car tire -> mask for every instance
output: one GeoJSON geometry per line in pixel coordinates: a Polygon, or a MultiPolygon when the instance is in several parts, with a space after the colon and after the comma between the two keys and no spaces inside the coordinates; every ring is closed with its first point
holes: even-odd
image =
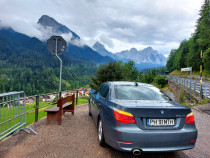
{"type": "Polygon", "coordinates": [[[98,125],[98,141],[100,146],[105,146],[106,145],[104,137],[103,128],[102,120],[99,118],[98,125]]]}
{"type": "Polygon", "coordinates": [[[89,106],[89,116],[93,116],[92,115],[90,108],[90,104],[89,106]]]}

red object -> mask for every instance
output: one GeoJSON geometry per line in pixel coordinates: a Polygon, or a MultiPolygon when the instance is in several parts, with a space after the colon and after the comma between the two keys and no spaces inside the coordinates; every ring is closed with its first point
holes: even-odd
{"type": "Polygon", "coordinates": [[[132,142],[130,141],[117,141],[120,143],[132,144],[132,142]]]}
{"type": "Polygon", "coordinates": [[[194,140],[190,140],[190,142],[195,142],[196,140],[195,138],[194,140]]]}
{"type": "Polygon", "coordinates": [[[125,115],[118,112],[114,110],[113,109],[114,116],[117,122],[121,123],[132,124],[136,124],[135,118],[132,116],[125,115]]]}
{"type": "Polygon", "coordinates": [[[194,114],[192,112],[190,113],[186,116],[185,123],[186,124],[191,124],[195,123],[194,116],[194,114]]]}

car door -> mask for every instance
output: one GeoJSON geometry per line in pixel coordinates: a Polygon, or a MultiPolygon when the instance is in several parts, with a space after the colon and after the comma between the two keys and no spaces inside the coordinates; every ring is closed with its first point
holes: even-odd
{"type": "Polygon", "coordinates": [[[91,103],[92,102],[91,106],[91,110],[92,116],[95,122],[96,123],[97,123],[98,111],[99,101],[102,89],[104,85],[103,83],[98,89],[94,95],[92,97],[91,103]]]}
{"type": "Polygon", "coordinates": [[[96,118],[95,118],[97,122],[98,115],[100,114],[102,121],[104,117],[103,113],[104,114],[105,111],[106,113],[107,103],[107,96],[109,92],[109,86],[106,82],[101,89],[100,88],[99,95],[95,97],[98,99],[96,100],[95,111],[96,113],[95,114],[96,118]]]}
{"type": "Polygon", "coordinates": [[[99,98],[98,99],[98,107],[99,105],[98,109],[102,108],[104,108],[100,106],[106,106],[107,102],[107,96],[109,92],[109,85],[108,84],[104,84],[103,89],[101,89],[99,98]]]}

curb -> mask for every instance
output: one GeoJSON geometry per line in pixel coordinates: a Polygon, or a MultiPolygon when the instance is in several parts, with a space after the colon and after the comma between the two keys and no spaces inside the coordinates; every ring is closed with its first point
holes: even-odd
{"type": "Polygon", "coordinates": [[[210,117],[210,115],[201,110],[196,107],[192,107],[192,109],[193,109],[200,112],[205,114],[206,115],[210,117]]]}
{"type": "Polygon", "coordinates": [[[78,107],[88,105],[88,103],[83,104],[77,105],[76,104],[75,108],[78,107]]]}

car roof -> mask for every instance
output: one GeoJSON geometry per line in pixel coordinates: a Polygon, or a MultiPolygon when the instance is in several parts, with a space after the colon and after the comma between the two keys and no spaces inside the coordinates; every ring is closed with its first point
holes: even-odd
{"type": "Polygon", "coordinates": [[[150,84],[143,83],[139,82],[127,81],[109,81],[106,83],[108,83],[114,86],[119,85],[127,85],[132,86],[136,85],[137,82],[138,84],[138,86],[143,86],[154,87],[156,87],[150,84]]]}

